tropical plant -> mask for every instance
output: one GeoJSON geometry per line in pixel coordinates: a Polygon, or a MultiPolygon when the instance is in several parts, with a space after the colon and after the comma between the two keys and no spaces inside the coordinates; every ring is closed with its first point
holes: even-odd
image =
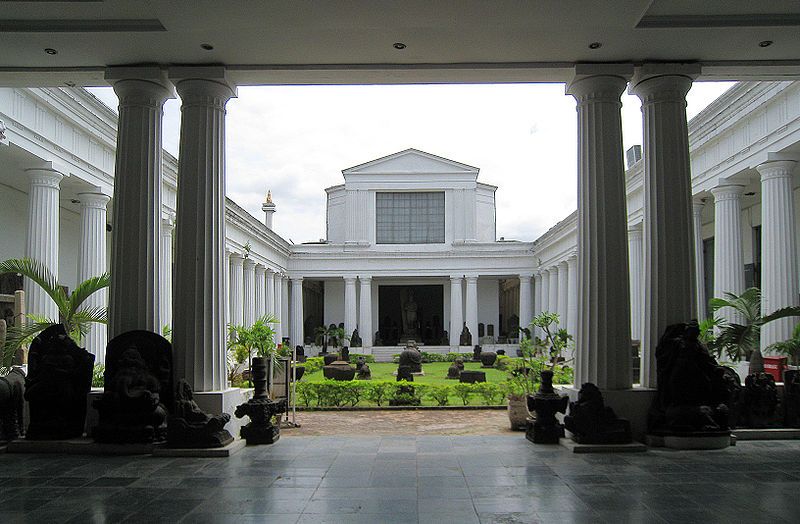
{"type": "Polygon", "coordinates": [[[794,329],[791,338],[784,341],[775,343],[767,347],[767,349],[773,352],[785,355],[791,358],[792,365],[796,366],[800,365],[800,324],[797,324],[794,329]]]}
{"type": "Polygon", "coordinates": [[[716,335],[715,330],[720,326],[721,320],[719,317],[709,317],[699,322],[698,327],[700,331],[699,340],[711,348],[716,339],[716,335]]]}
{"type": "Polygon", "coordinates": [[[14,356],[21,347],[45,329],[55,324],[63,324],[66,332],[79,345],[94,323],[107,324],[107,308],[95,306],[83,306],[84,302],[94,293],[109,286],[110,278],[108,273],[90,278],[78,284],[69,296],[58,283],[56,278],[48,268],[40,262],[29,258],[4,260],[0,265],[0,274],[7,273],[21,274],[38,286],[51,298],[56,305],[60,318],[53,319],[34,315],[28,315],[29,322],[9,328],[7,338],[2,350],[2,361],[0,367],[7,368],[11,365],[14,356]]]}
{"type": "Polygon", "coordinates": [[[273,315],[265,315],[254,322],[249,328],[242,325],[229,325],[229,352],[233,352],[233,360],[243,362],[246,357],[249,365],[252,369],[252,356],[268,358],[272,363],[272,369],[277,362],[277,346],[274,340],[275,331],[272,326],[279,322],[273,315]]]}
{"type": "Polygon", "coordinates": [[[531,322],[530,326],[542,329],[545,335],[544,343],[548,348],[551,366],[553,368],[562,356],[562,354],[569,346],[573,338],[565,329],[560,329],[554,330],[554,326],[558,325],[560,318],[558,314],[545,311],[535,317],[531,322]]]}

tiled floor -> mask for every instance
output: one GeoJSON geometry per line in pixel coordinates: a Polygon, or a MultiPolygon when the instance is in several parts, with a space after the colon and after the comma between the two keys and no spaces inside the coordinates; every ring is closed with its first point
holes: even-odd
{"type": "Polygon", "coordinates": [[[518,434],[513,436],[311,437],[285,438],[273,446],[250,447],[229,459],[188,459],[22,455],[0,454],[0,522],[162,522],[375,523],[429,522],[433,523],[600,522],[800,522],[800,442],[745,442],[723,451],[679,452],[656,450],[627,455],[574,455],[560,447],[534,446],[518,434]]]}

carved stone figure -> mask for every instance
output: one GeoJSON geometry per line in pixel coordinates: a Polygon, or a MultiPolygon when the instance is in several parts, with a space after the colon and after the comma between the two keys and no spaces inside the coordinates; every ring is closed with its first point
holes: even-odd
{"type": "Polygon", "coordinates": [[[553,372],[545,369],[541,374],[541,382],[539,390],[535,395],[527,397],[528,407],[531,412],[536,412],[535,420],[529,422],[525,438],[537,444],[556,444],[564,434],[564,428],[555,417],[556,413],[565,413],[569,400],[567,396],[562,396],[555,392],[553,385],[553,372]]]}
{"type": "Polygon", "coordinates": [[[325,366],[332,364],[334,362],[339,360],[339,356],[340,355],[331,353],[323,356],[323,361],[325,366]]]}
{"type": "Polygon", "coordinates": [[[440,343],[441,345],[445,345],[446,346],[450,344],[449,335],[448,331],[446,329],[443,333],[440,343]]]}
{"type": "Polygon", "coordinates": [[[456,360],[448,369],[447,379],[459,379],[463,365],[463,361],[461,362],[461,366],[460,368],[456,360]]]}
{"type": "Polygon", "coordinates": [[[748,375],[745,380],[743,408],[743,415],[746,426],[754,428],[766,428],[774,419],[778,400],[777,395],[777,388],[774,378],[771,374],[763,372],[759,372],[748,375]]]}
{"type": "Polygon", "coordinates": [[[784,416],[784,426],[793,428],[800,427],[800,371],[794,370],[788,370],[784,372],[784,396],[783,400],[784,416]]]}
{"type": "Polygon", "coordinates": [[[375,347],[376,346],[383,346],[384,343],[380,333],[380,331],[376,331],[373,338],[375,347]]]}
{"type": "Polygon", "coordinates": [[[37,440],[53,440],[75,438],[83,435],[86,415],[87,399],[91,386],[94,356],[78,346],[67,334],[63,325],[57,324],[49,327],[40,333],[30,345],[28,373],[25,384],[25,398],[29,404],[30,421],[26,434],[26,439],[37,440]]]}
{"type": "Polygon", "coordinates": [[[21,368],[15,367],[5,376],[0,378],[0,441],[10,441],[19,438],[23,429],[23,424],[25,373],[21,368]]]}
{"type": "Polygon", "coordinates": [[[469,329],[466,325],[466,323],[464,323],[462,331],[460,335],[459,344],[461,346],[472,346],[472,336],[469,329]]]}
{"type": "Polygon", "coordinates": [[[104,393],[94,404],[99,416],[99,422],[92,435],[96,441],[107,443],[144,443],[165,441],[167,434],[167,406],[173,405],[172,360],[172,348],[170,343],[158,334],[143,330],[137,330],[121,334],[110,341],[107,348],[104,378],[104,393]]]}
{"type": "Polygon", "coordinates": [[[235,411],[235,416],[240,419],[247,415],[251,421],[240,429],[240,436],[246,440],[248,445],[261,444],[272,444],[280,438],[280,426],[273,423],[273,419],[276,415],[285,411],[286,407],[286,399],[275,401],[271,400],[267,393],[267,365],[265,357],[254,357],[252,363],[254,387],[254,396],[245,403],[238,406],[235,411]]]}
{"type": "Polygon", "coordinates": [[[591,383],[584,383],[580,389],[577,402],[570,402],[569,407],[569,414],[564,417],[564,427],[571,432],[573,441],[584,444],[623,444],[632,442],[630,421],[618,418],[611,407],[605,406],[602,394],[598,387],[591,383]]]}
{"type": "Polygon", "coordinates": [[[335,361],[330,364],[323,367],[323,376],[326,378],[341,381],[351,381],[355,376],[356,368],[350,365],[347,361],[335,361]]]}
{"type": "Polygon", "coordinates": [[[473,356],[472,361],[475,362],[479,362],[481,361],[481,357],[482,349],[480,345],[475,345],[473,349],[473,356]]]}
{"type": "Polygon", "coordinates": [[[362,356],[358,357],[356,366],[357,372],[357,380],[371,380],[371,371],[368,365],[367,365],[365,357],[362,356]]]}
{"type": "Polygon", "coordinates": [[[400,355],[399,366],[408,366],[411,370],[412,373],[418,373],[422,372],[422,357],[421,352],[417,349],[415,341],[409,340],[404,350],[400,355]]]}
{"type": "Polygon", "coordinates": [[[219,415],[211,415],[202,411],[194,400],[191,386],[182,378],[178,383],[175,396],[174,406],[168,419],[167,434],[167,443],[169,447],[178,448],[210,448],[223,447],[233,441],[233,437],[224,427],[230,420],[230,415],[226,413],[219,415]]]}
{"type": "Polygon", "coordinates": [[[722,366],[718,366],[717,371],[721,376],[727,395],[724,402],[728,409],[728,427],[731,429],[735,428],[739,423],[743,397],[743,390],[740,377],[736,371],[728,367],[722,366]]]}
{"type": "Polygon", "coordinates": [[[397,372],[396,381],[403,381],[403,380],[411,382],[414,380],[412,372],[410,366],[401,364],[398,368],[397,372]]]}
{"type": "Polygon", "coordinates": [[[482,352],[479,357],[483,368],[492,368],[497,360],[497,353],[493,352],[482,352]]]}
{"type": "Polygon", "coordinates": [[[419,337],[418,314],[418,305],[415,301],[413,291],[409,290],[408,293],[406,302],[402,305],[402,316],[403,328],[402,337],[415,340],[419,337]]]}
{"type": "Polygon", "coordinates": [[[362,347],[362,340],[359,333],[357,327],[353,332],[350,341],[350,347],[362,347]]]}
{"type": "Polygon", "coordinates": [[[295,348],[296,357],[297,361],[301,363],[306,361],[307,356],[306,358],[304,347],[298,344],[295,348]]]}

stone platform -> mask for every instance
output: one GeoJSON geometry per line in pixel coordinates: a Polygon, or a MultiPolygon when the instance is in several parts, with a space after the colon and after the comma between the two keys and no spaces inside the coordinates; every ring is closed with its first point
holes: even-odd
{"type": "Polygon", "coordinates": [[[647,451],[647,446],[638,442],[633,442],[626,444],[581,444],[574,441],[570,438],[559,438],[559,444],[574,453],[580,454],[585,453],[621,453],[642,452],[647,451]]]}
{"type": "Polygon", "coordinates": [[[752,440],[796,440],[800,439],[800,428],[775,428],[757,429],[743,428],[734,430],[731,432],[739,441],[752,440]]]}
{"type": "Polygon", "coordinates": [[[22,439],[11,441],[8,445],[7,453],[54,453],[70,455],[135,455],[152,454],[157,445],[151,444],[112,444],[98,443],[87,437],[68,439],[69,440],[30,440],[22,439]]]}
{"type": "Polygon", "coordinates": [[[246,442],[242,439],[236,438],[229,444],[223,447],[217,448],[171,448],[163,446],[159,446],[154,449],[152,455],[158,457],[178,457],[201,458],[227,458],[239,452],[246,446],[246,442]]]}
{"type": "Polygon", "coordinates": [[[648,446],[655,447],[662,447],[680,450],[705,450],[724,449],[735,444],[736,440],[730,433],[715,435],[716,434],[703,435],[661,435],[647,434],[645,438],[645,442],[648,446]]]}

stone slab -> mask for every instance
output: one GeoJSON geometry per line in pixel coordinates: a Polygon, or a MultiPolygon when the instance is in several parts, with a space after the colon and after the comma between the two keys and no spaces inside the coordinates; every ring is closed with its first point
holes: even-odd
{"type": "Polygon", "coordinates": [[[574,441],[570,438],[565,438],[559,439],[559,444],[572,452],[577,454],[588,453],[619,453],[642,452],[647,451],[647,446],[638,442],[634,442],[626,444],[581,444],[574,441]]]}
{"type": "Polygon", "coordinates": [[[733,435],[739,440],[795,440],[800,439],[800,429],[796,428],[776,428],[758,429],[742,428],[733,430],[733,435]]]}
{"type": "Polygon", "coordinates": [[[33,440],[21,439],[9,442],[7,453],[55,453],[75,455],[129,455],[152,454],[157,445],[152,444],[114,444],[98,443],[87,437],[64,440],[33,440]]]}
{"type": "Polygon", "coordinates": [[[731,435],[707,436],[691,436],[659,435],[647,434],[645,438],[645,443],[651,447],[664,447],[672,449],[687,450],[702,450],[723,449],[735,444],[735,440],[733,440],[731,435]]]}
{"type": "Polygon", "coordinates": [[[240,438],[236,438],[229,444],[223,447],[217,448],[178,448],[158,447],[153,450],[153,456],[164,457],[178,457],[201,458],[224,458],[229,457],[239,452],[246,446],[246,442],[240,438]]]}

